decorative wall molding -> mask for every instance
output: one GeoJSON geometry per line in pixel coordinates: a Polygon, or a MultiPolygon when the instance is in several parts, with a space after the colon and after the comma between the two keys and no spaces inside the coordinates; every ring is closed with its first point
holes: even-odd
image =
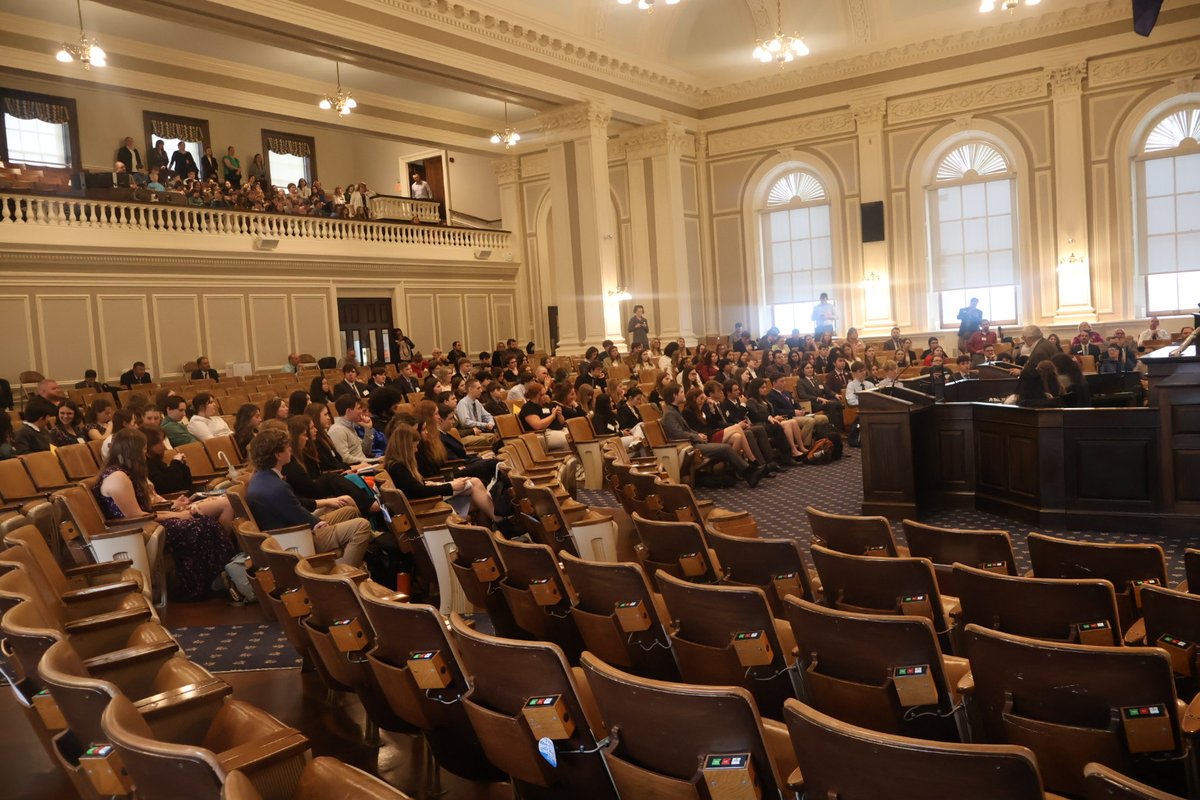
{"type": "Polygon", "coordinates": [[[856,123],[857,128],[860,132],[881,129],[887,113],[887,101],[880,100],[878,101],[868,101],[852,104],[850,109],[856,123]]]}
{"type": "Polygon", "coordinates": [[[560,141],[591,136],[607,137],[608,127],[611,117],[611,109],[598,103],[585,102],[565,107],[559,110],[539,115],[536,119],[539,129],[548,141],[560,141]]]}
{"type": "Polygon", "coordinates": [[[1192,41],[1152,48],[1130,55],[1103,57],[1089,61],[1088,81],[1089,87],[1094,88],[1186,72],[1193,72],[1200,67],[1200,42],[1192,41]]]}
{"type": "Polygon", "coordinates": [[[638,128],[610,141],[610,160],[615,149],[619,154],[618,158],[624,157],[631,160],[669,154],[681,155],[691,157],[695,157],[695,141],[679,123],[666,122],[638,128]]]}
{"type": "Polygon", "coordinates": [[[547,156],[545,152],[531,154],[522,156],[519,163],[520,175],[522,179],[538,177],[549,174],[549,164],[547,156]]]}
{"type": "Polygon", "coordinates": [[[1088,66],[1085,61],[1044,70],[1045,79],[1054,97],[1076,97],[1082,94],[1083,82],[1088,74],[1088,66]]]}
{"type": "Polygon", "coordinates": [[[846,6],[851,25],[852,41],[859,46],[869,43],[873,38],[870,20],[870,15],[866,0],[847,0],[846,6]]]}
{"type": "Polygon", "coordinates": [[[1047,93],[1047,79],[1040,73],[1013,78],[1000,79],[945,91],[928,93],[909,98],[888,101],[886,111],[889,122],[896,123],[928,118],[949,116],[958,117],[969,111],[1008,104],[1021,100],[1045,97],[1047,93]]]}
{"type": "Polygon", "coordinates": [[[842,133],[853,133],[855,129],[854,116],[848,109],[819,115],[796,118],[758,126],[709,133],[707,137],[709,156],[716,156],[743,151],[765,148],[774,148],[796,142],[817,138],[824,138],[842,133]]]}
{"type": "Polygon", "coordinates": [[[520,178],[521,174],[521,163],[519,158],[513,154],[492,160],[492,167],[498,182],[502,185],[514,182],[520,178]]]}

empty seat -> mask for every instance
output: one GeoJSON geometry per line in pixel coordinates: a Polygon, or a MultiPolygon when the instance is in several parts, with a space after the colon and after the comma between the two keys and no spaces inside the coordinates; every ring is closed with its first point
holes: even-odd
{"type": "Polygon", "coordinates": [[[644,572],[637,564],[587,561],[565,553],[561,555],[563,570],[577,593],[578,599],[571,612],[587,650],[609,663],[643,676],[667,680],[676,680],[680,677],[671,652],[670,638],[666,630],[667,611],[660,596],[654,593],[644,572]]]}
{"type": "Polygon", "coordinates": [[[1142,585],[1148,584],[1167,586],[1166,563],[1162,547],[1156,544],[1105,544],[1067,540],[1030,532],[1028,542],[1034,576],[1052,578],[1101,578],[1111,582],[1116,592],[1123,630],[1127,630],[1140,615],[1138,593],[1142,585]]]}
{"type": "Polygon", "coordinates": [[[1119,617],[1112,584],[1102,579],[1058,579],[1009,576],[956,563],[954,567],[955,582],[959,589],[959,629],[971,624],[1018,635],[1041,639],[1112,646],[1120,644],[1119,617]]]}
{"type": "Polygon", "coordinates": [[[690,486],[680,483],[670,483],[657,476],[653,482],[653,492],[658,498],[661,513],[664,519],[693,522],[709,527],[719,526],[726,535],[755,538],[759,535],[755,519],[749,512],[735,511],[714,507],[710,504],[703,504],[697,500],[690,486]]]}
{"type": "Polygon", "coordinates": [[[301,733],[261,710],[244,702],[229,700],[183,727],[171,725],[155,716],[146,716],[125,696],[116,696],[110,701],[101,718],[101,728],[118,753],[139,800],[219,800],[226,776],[233,770],[242,771],[263,795],[274,797],[271,787],[297,780],[307,759],[308,741],[301,733]]]}
{"type": "Polygon", "coordinates": [[[661,572],[684,580],[701,583],[716,583],[722,576],[721,566],[709,548],[700,525],[692,522],[669,522],[646,519],[639,514],[634,514],[633,519],[641,544],[637,551],[639,559],[650,576],[657,582],[656,574],[661,572]]]}
{"type": "Polygon", "coordinates": [[[30,453],[17,457],[25,466],[38,492],[48,495],[73,483],[66,474],[55,453],[48,451],[43,452],[30,453]]]}
{"type": "Polygon", "coordinates": [[[224,472],[241,467],[245,462],[245,458],[235,443],[233,436],[228,436],[215,437],[205,440],[203,445],[210,462],[217,471],[224,472]]]}
{"type": "Polygon", "coordinates": [[[1185,574],[1186,578],[1184,582],[1178,587],[1180,591],[1187,591],[1194,594],[1200,594],[1200,549],[1192,548],[1187,548],[1184,553],[1185,574]]]}
{"type": "Polygon", "coordinates": [[[795,661],[795,642],[790,627],[785,621],[774,618],[763,592],[753,587],[713,586],[690,583],[659,571],[657,582],[670,615],[672,647],[683,681],[696,684],[740,686],[752,692],[762,715],[780,720],[783,699],[795,696],[789,668],[795,661]]]}
{"type": "Polygon", "coordinates": [[[813,542],[835,551],[856,555],[866,554],[891,557],[908,554],[907,549],[897,546],[889,521],[883,516],[853,516],[828,513],[809,506],[804,508],[810,524],[813,542]]]}
{"type": "Polygon", "coordinates": [[[437,765],[465,779],[476,781],[504,780],[504,775],[489,763],[483,752],[462,704],[456,701],[469,690],[469,683],[442,616],[433,605],[409,603],[405,597],[369,580],[358,585],[362,606],[376,635],[375,646],[366,652],[367,663],[388,706],[395,715],[424,734],[437,765]]]}
{"type": "Polygon", "coordinates": [[[711,527],[706,533],[707,543],[715,554],[723,572],[722,583],[729,585],[755,586],[763,590],[776,616],[782,616],[782,601],[785,596],[795,595],[807,600],[815,600],[808,569],[803,560],[798,542],[793,538],[765,539],[728,536],[711,527]]]}
{"type": "Polygon", "coordinates": [[[1087,800],[1181,800],[1178,796],[1161,791],[1127,777],[1100,764],[1090,763],[1084,768],[1084,776],[1087,800]]]}
{"type": "Polygon", "coordinates": [[[495,637],[475,631],[459,614],[451,614],[450,627],[472,686],[462,701],[488,760],[511,776],[519,795],[542,798],[617,800],[618,796],[607,771],[597,742],[604,734],[602,723],[592,701],[583,671],[571,668],[559,647],[545,642],[527,642],[495,637]],[[549,738],[556,752],[557,767],[552,767],[539,752],[539,738],[549,738]],[[560,725],[536,713],[536,709],[547,707],[556,711],[560,725]]]}
{"type": "Polygon", "coordinates": [[[610,512],[603,510],[584,509],[584,513],[569,520],[551,489],[524,483],[521,489],[529,502],[528,511],[524,511],[527,525],[534,540],[550,546],[557,554],[561,549],[586,559],[596,561],[618,561],[618,528],[610,512]]]}
{"type": "Polygon", "coordinates": [[[449,521],[448,527],[455,549],[450,561],[450,565],[460,586],[474,608],[485,609],[497,635],[520,637],[519,631],[500,586],[505,573],[505,568],[496,544],[499,534],[482,527],[449,521]]]}
{"type": "Polygon", "coordinates": [[[1190,698],[1200,689],[1200,661],[1196,658],[1197,644],[1200,640],[1200,596],[1153,586],[1142,589],[1143,616],[1126,634],[1126,644],[1158,646],[1170,653],[1177,678],[1178,689],[1183,697],[1190,698]]]}
{"type": "Polygon", "coordinates": [[[417,577],[429,595],[436,598],[443,615],[453,610],[470,611],[469,602],[453,575],[449,560],[453,542],[446,524],[453,510],[438,498],[432,498],[426,502],[414,504],[400,491],[390,486],[384,486],[380,491],[381,501],[391,518],[390,528],[401,550],[412,553],[417,577]]]}
{"type": "Polygon", "coordinates": [[[582,416],[566,420],[568,431],[574,448],[584,469],[584,488],[591,490],[598,490],[604,487],[604,470],[601,441],[596,435],[589,419],[582,416]]]}
{"type": "Polygon", "coordinates": [[[1156,648],[1096,647],[1043,641],[1001,633],[970,624],[963,632],[964,654],[971,663],[972,686],[964,686],[976,740],[1027,746],[1036,754],[1047,789],[1076,796],[1084,793],[1083,768],[1094,761],[1161,788],[1182,792],[1184,767],[1195,774],[1196,751],[1182,735],[1182,709],[1177,700],[1171,663],[1166,652],[1156,648]]]}
{"type": "Polygon", "coordinates": [[[619,795],[626,798],[703,798],[724,796],[718,787],[723,778],[754,780],[756,797],[778,799],[789,796],[782,779],[794,769],[795,761],[784,724],[760,718],[751,693],[737,687],[705,687],[647,679],[620,671],[590,653],[583,654],[582,667],[611,738],[603,753],[619,795]],[[726,772],[719,769],[726,757],[731,761],[726,772]],[[715,759],[718,768],[707,772],[711,760],[715,759]]]}
{"type": "Polygon", "coordinates": [[[81,443],[56,448],[56,454],[68,479],[74,482],[97,476],[100,470],[88,445],[81,443]]]}
{"type": "Polygon", "coordinates": [[[584,647],[571,611],[575,596],[570,584],[565,580],[553,552],[549,546],[497,539],[496,543],[506,570],[500,585],[516,624],[527,637],[554,642],[565,651],[573,663],[584,647]]]}
{"type": "Polygon", "coordinates": [[[814,544],[810,551],[821,582],[825,605],[844,610],[866,613],[889,613],[922,616],[928,618],[943,641],[943,646],[949,647],[948,638],[958,606],[957,599],[941,596],[931,563],[927,559],[908,557],[893,558],[847,554],[814,544]]]}
{"type": "Polygon", "coordinates": [[[1037,762],[1030,750],[1018,746],[940,743],[875,732],[842,722],[791,699],[785,704],[784,715],[799,764],[796,785],[805,797],[845,800],[928,800],[935,797],[959,797],[974,800],[1040,800],[1054,796],[1043,794],[1037,762]]]}
{"type": "Polygon", "coordinates": [[[974,530],[943,528],[906,519],[902,522],[910,555],[925,558],[932,562],[942,593],[957,596],[952,565],[959,563],[1009,575],[1017,575],[1014,554],[1009,534],[1002,530],[974,530]]]}
{"type": "Polygon", "coordinates": [[[793,596],[784,603],[784,615],[797,642],[797,671],[803,699],[815,709],[848,723],[888,733],[945,741],[959,741],[956,682],[970,670],[965,659],[943,655],[931,623],[926,618],[852,613],[824,607],[793,596]]]}
{"type": "MultiPolygon", "coordinates": [[[[331,757],[319,757],[313,759],[306,765],[293,786],[286,787],[287,793],[277,791],[272,794],[285,800],[334,800],[354,798],[354,800],[413,800],[408,795],[369,774],[331,757]]],[[[264,800],[264,796],[255,787],[253,781],[240,771],[233,771],[227,775],[223,789],[222,800],[264,800]]]]}

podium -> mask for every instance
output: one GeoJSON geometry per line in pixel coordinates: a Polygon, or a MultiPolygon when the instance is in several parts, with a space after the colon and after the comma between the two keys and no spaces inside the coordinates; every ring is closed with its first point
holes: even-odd
{"type": "Polygon", "coordinates": [[[900,386],[859,393],[858,420],[861,426],[863,490],[863,514],[884,516],[894,519],[917,516],[917,475],[918,449],[914,440],[914,418],[931,412],[935,400],[929,395],[900,386]]]}

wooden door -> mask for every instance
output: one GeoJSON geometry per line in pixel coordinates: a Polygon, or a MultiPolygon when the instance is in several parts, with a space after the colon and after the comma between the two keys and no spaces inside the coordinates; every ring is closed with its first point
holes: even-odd
{"type": "Polygon", "coordinates": [[[338,298],[339,327],[343,347],[338,359],[349,349],[354,349],[360,365],[369,365],[376,362],[390,362],[392,345],[390,333],[393,326],[391,300],[383,298],[338,298]]]}

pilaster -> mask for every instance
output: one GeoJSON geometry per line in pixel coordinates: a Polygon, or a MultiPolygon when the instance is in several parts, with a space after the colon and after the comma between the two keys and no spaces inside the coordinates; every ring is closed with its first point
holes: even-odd
{"type": "Polygon", "coordinates": [[[1050,88],[1052,99],[1054,135],[1055,235],[1057,262],[1056,268],[1057,300],[1054,323],[1065,323],[1094,317],[1092,271],[1088,251],[1089,235],[1082,91],[1083,81],[1087,74],[1086,61],[1058,66],[1044,70],[1044,77],[1050,88]]]}
{"type": "MultiPolygon", "coordinates": [[[[887,192],[885,181],[885,156],[882,132],[887,109],[887,102],[881,98],[862,98],[851,104],[850,110],[856,124],[860,183],[859,188],[859,204],[886,200],[887,192]]],[[[860,274],[855,276],[857,286],[861,286],[861,315],[855,313],[851,318],[865,320],[863,333],[872,334],[889,329],[895,325],[892,298],[892,287],[888,241],[860,242],[860,274]]]]}

